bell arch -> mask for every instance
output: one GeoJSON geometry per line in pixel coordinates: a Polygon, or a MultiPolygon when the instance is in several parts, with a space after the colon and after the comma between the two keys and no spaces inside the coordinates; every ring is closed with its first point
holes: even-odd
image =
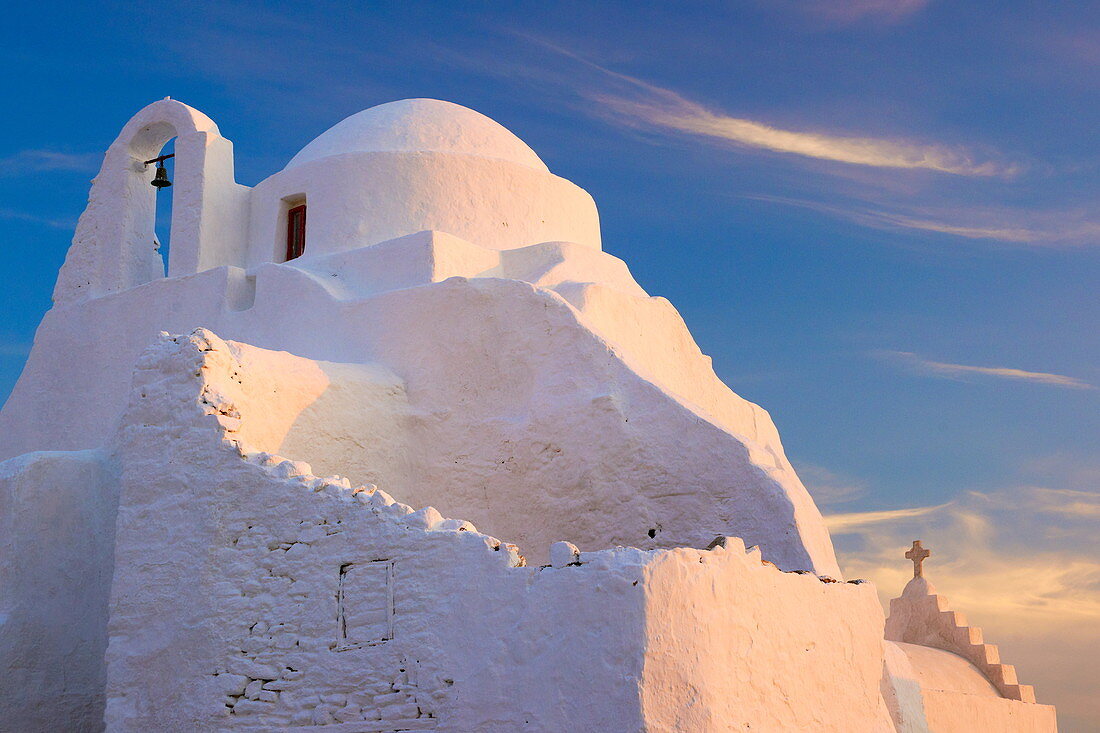
{"type": "Polygon", "coordinates": [[[106,153],[100,171],[93,180],[88,205],[79,219],[73,241],[54,290],[54,303],[77,301],[127,289],[164,276],[164,265],[154,243],[153,232],[157,191],[150,184],[155,168],[143,162],[157,157],[166,143],[175,137],[173,212],[167,273],[169,277],[193,273],[218,266],[243,264],[246,243],[248,188],[234,182],[232,142],[222,137],[215,123],[206,115],[185,104],[168,98],[149,104],[130,119],[106,153]]]}

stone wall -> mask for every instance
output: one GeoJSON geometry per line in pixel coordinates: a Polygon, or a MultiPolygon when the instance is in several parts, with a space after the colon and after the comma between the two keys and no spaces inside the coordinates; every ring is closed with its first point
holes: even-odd
{"type": "Polygon", "coordinates": [[[575,563],[530,567],[517,549],[428,507],[415,511],[373,486],[314,476],[307,464],[244,448],[234,437],[244,429],[249,410],[229,400],[233,382],[247,381],[227,344],[209,333],[159,341],[141,361],[122,439],[122,486],[108,653],[107,722],[109,731],[270,729],[297,726],[330,730],[675,730],[684,720],[722,727],[737,706],[737,721],[750,725],[820,723],[823,730],[889,724],[877,696],[881,665],[881,617],[872,587],[780,571],[734,542],[708,550],[645,551],[626,548],[581,553],[575,563]],[[752,680],[736,704],[698,690],[731,690],[732,680],[752,680]],[[739,645],[746,633],[760,651],[746,656],[739,645]],[[798,619],[789,611],[809,605],[816,611],[798,619]]]}

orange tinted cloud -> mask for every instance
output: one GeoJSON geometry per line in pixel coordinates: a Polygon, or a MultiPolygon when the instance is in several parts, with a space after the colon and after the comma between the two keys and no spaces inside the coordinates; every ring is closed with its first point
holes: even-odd
{"type": "Polygon", "coordinates": [[[1039,701],[1058,705],[1061,729],[1088,729],[1084,721],[1100,721],[1100,699],[1093,693],[1100,685],[1100,670],[1093,661],[1100,655],[1100,492],[1038,487],[1019,487],[993,492],[969,492],[944,505],[837,515],[828,518],[845,575],[874,580],[884,603],[899,593],[912,574],[911,565],[902,555],[912,540],[920,538],[933,554],[926,564],[926,576],[949,601],[953,609],[965,613],[973,624],[983,627],[988,641],[1000,645],[1005,662],[1015,665],[1023,682],[1036,685],[1039,701]]]}
{"type": "MultiPolygon", "coordinates": [[[[891,169],[922,169],[963,176],[1009,176],[1017,173],[1017,166],[981,159],[962,147],[873,136],[852,135],[810,130],[794,130],[714,110],[691,100],[674,91],[598,65],[565,48],[535,37],[522,36],[527,39],[599,72],[621,91],[581,92],[596,104],[607,119],[622,125],[695,135],[712,142],[852,165],[891,169]]],[[[845,3],[849,7],[890,5],[884,0],[868,0],[845,3]]],[[[902,3],[917,7],[924,2],[902,3]]]]}
{"type": "Polygon", "coordinates": [[[701,136],[712,141],[853,165],[898,169],[923,169],[958,175],[987,177],[1013,174],[1015,168],[987,160],[980,160],[964,149],[937,144],[868,136],[856,136],[804,130],[792,130],[711,110],[667,89],[644,85],[653,94],[647,97],[633,98],[605,94],[593,96],[612,113],[612,117],[628,123],[701,136]]]}
{"type": "Polygon", "coordinates": [[[1053,373],[1029,371],[1007,367],[987,367],[944,362],[925,359],[911,352],[893,351],[876,352],[883,356],[901,361],[926,373],[950,377],[972,375],[1032,382],[1074,389],[1095,390],[1095,386],[1074,377],[1053,373]]]}
{"type": "Polygon", "coordinates": [[[825,521],[830,531],[834,533],[845,533],[859,531],[877,524],[893,524],[902,519],[909,519],[926,515],[948,506],[944,505],[886,510],[849,513],[839,513],[827,515],[825,521]]]}

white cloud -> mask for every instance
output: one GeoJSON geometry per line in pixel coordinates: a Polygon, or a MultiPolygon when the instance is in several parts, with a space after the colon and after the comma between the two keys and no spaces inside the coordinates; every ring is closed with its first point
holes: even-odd
{"type": "Polygon", "coordinates": [[[799,207],[850,220],[861,225],[881,229],[913,229],[972,239],[991,240],[1031,246],[1086,246],[1100,244],[1100,224],[1092,214],[1083,210],[1051,211],[1035,211],[1004,209],[954,209],[943,211],[925,209],[914,213],[894,212],[863,206],[832,205],[814,201],[767,195],[742,196],[746,199],[799,207]]]}
{"type": "Polygon", "coordinates": [[[14,357],[25,358],[29,353],[31,348],[30,344],[11,341],[0,341],[0,357],[14,357]]]}
{"type": "Polygon", "coordinates": [[[800,461],[795,464],[798,475],[818,506],[829,506],[854,501],[866,495],[868,489],[865,483],[850,477],[842,476],[824,467],[800,461]]]}
{"type": "Polygon", "coordinates": [[[951,378],[970,375],[1031,382],[1081,390],[1096,390],[1095,386],[1077,378],[1053,373],[1029,371],[1007,367],[985,367],[930,360],[921,357],[911,352],[895,351],[881,351],[875,353],[883,357],[901,362],[923,373],[951,378]]]}
{"type": "Polygon", "coordinates": [[[72,230],[75,226],[75,221],[60,219],[53,219],[36,215],[26,212],[10,209],[0,208],[0,219],[7,219],[38,224],[52,228],[65,229],[72,230]]]}
{"type": "Polygon", "coordinates": [[[796,0],[793,4],[789,0],[781,4],[789,8],[796,8],[803,13],[826,20],[836,25],[848,25],[866,20],[873,21],[884,24],[895,24],[922,10],[929,4],[930,0],[796,0]]]}
{"type": "Polygon", "coordinates": [[[974,239],[990,239],[1011,242],[1033,244],[1095,244],[1100,242],[1100,224],[1087,218],[1082,212],[1002,212],[1001,216],[987,212],[972,212],[972,218],[986,220],[982,222],[970,223],[953,222],[924,217],[916,217],[880,211],[863,212],[866,217],[877,218],[882,224],[942,233],[974,239]]]}
{"type": "Polygon", "coordinates": [[[883,223],[903,228],[909,228],[942,233],[974,239],[991,239],[1012,242],[1035,242],[1044,237],[1043,233],[1031,229],[1006,226],[972,226],[919,218],[879,211],[865,212],[867,216],[878,218],[883,223]]]}
{"type": "Polygon", "coordinates": [[[103,156],[96,154],[75,154],[46,150],[24,150],[5,157],[0,157],[0,175],[7,176],[15,176],[50,171],[64,170],[71,171],[93,171],[103,156]]]}

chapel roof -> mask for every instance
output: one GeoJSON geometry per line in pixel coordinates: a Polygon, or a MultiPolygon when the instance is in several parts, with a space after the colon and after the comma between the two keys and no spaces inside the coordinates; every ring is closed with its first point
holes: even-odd
{"type": "Polygon", "coordinates": [[[287,168],[335,155],[366,152],[441,152],[502,160],[543,171],[549,170],[534,151],[518,137],[503,126],[483,114],[451,102],[422,98],[395,101],[369,108],[344,119],[309,143],[288,163],[287,168]]]}

